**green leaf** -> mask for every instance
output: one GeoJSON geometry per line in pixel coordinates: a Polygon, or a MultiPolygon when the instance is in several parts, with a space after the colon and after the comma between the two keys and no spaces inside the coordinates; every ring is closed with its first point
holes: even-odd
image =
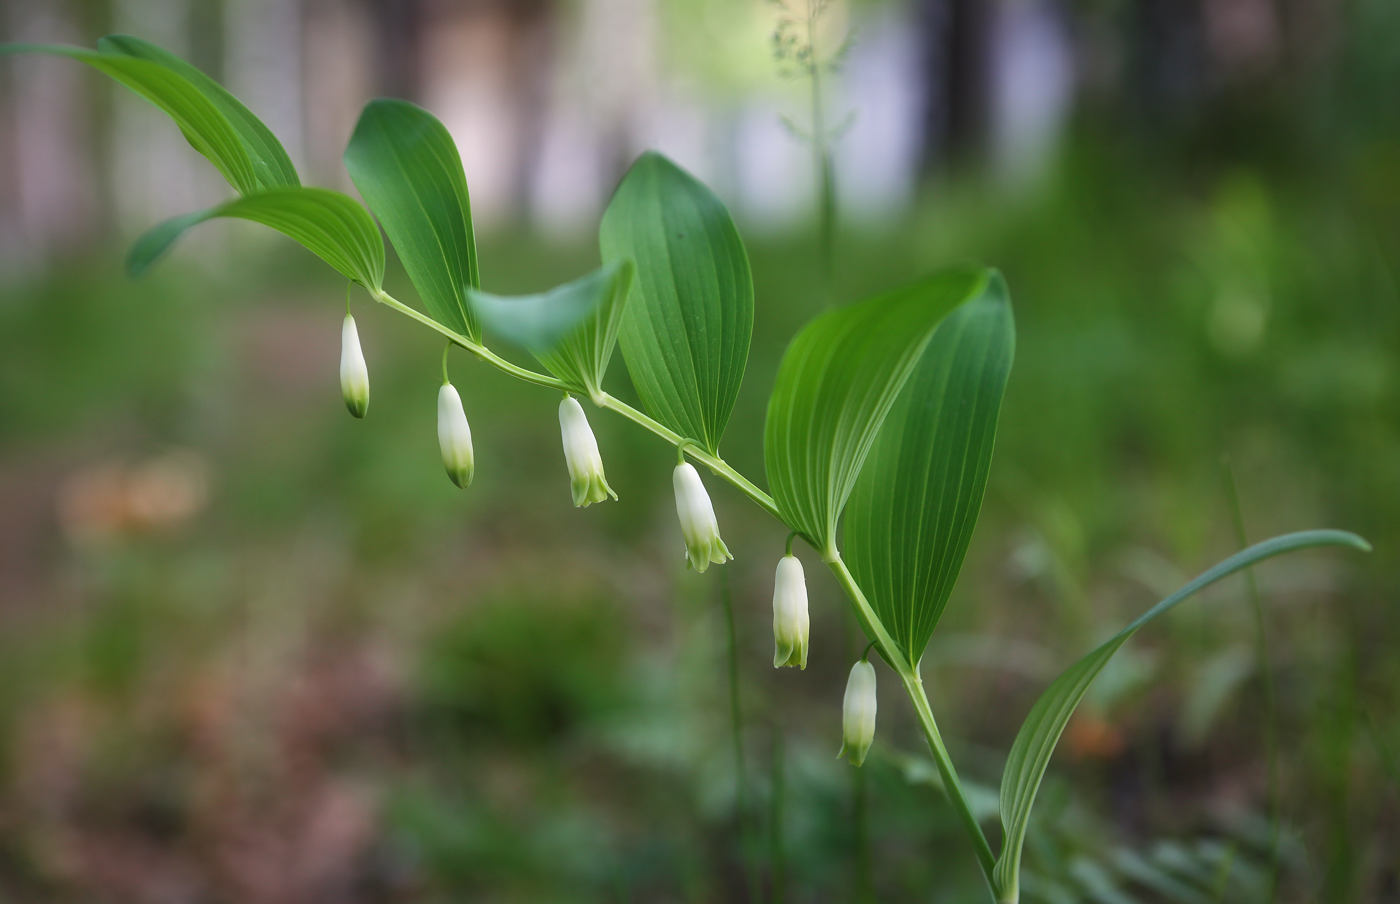
{"type": "Polygon", "coordinates": [[[478,342],[481,329],[465,298],[468,288],[480,288],[477,259],[467,186],[458,152],[446,128],[431,113],[403,100],[376,99],[365,106],[344,155],[344,162],[358,190],[383,225],[432,319],[478,342]]]}
{"type": "Polygon", "coordinates": [[[0,46],[0,54],[35,53],[65,56],[82,61],[105,73],[153,103],[172,118],[195,149],[209,159],[235,189],[245,195],[263,188],[248,146],[218,106],[203,92],[182,75],[158,63],[119,53],[106,53],[64,45],[10,44],[0,46]]]}
{"type": "Polygon", "coordinates": [[[599,229],[603,261],[634,260],[637,274],[622,319],[620,343],[632,380],[647,413],[680,435],[695,440],[715,455],[735,402],[747,362],[753,322],[753,287],[748,259],[741,238],[722,202],[704,185],[657,152],[646,152],[634,162],[611,200],[599,229]]]}
{"type": "Polygon", "coordinates": [[[1284,535],[1256,544],[1215,565],[1172,595],[1166,597],[1108,641],[1078,661],[1053,682],[1032,708],[1014,742],[1002,777],[999,806],[1005,841],[993,875],[1001,901],[1015,902],[1019,894],[1019,876],[1022,848],[1035,797],[1053,752],[1068,721],[1090,685],[1118,649],[1144,625],[1211,584],[1267,558],[1308,547],[1334,545],[1370,551],[1369,543],[1352,533],[1335,530],[1315,530],[1284,535]]]}
{"type": "Polygon", "coordinates": [[[847,563],[878,616],[911,663],[918,663],[953,588],[976,523],[988,478],[1000,405],[1014,354],[1014,323],[1004,280],[994,273],[981,297],[956,309],[938,326],[880,430],[851,496],[846,517],[843,546],[847,563]]]}
{"type": "Polygon", "coordinates": [[[765,465],[771,493],[785,521],[806,536],[823,553],[834,557],[836,529],[843,509],[880,426],[939,323],[959,305],[982,294],[989,278],[989,270],[971,268],[946,271],[892,292],[823,314],[805,327],[792,341],[783,357],[768,408],[765,430],[765,465]]]}
{"type": "Polygon", "coordinates": [[[186,230],[199,223],[218,217],[241,218],[266,225],[294,239],[319,256],[346,277],[370,289],[380,289],[385,263],[383,241],[378,228],[369,214],[357,201],[341,193],[322,188],[288,187],[271,189],[168,220],[154,227],[138,239],[128,256],[127,267],[132,276],[140,276],[186,230]]]}
{"type": "Polygon", "coordinates": [[[301,185],[295,167],[277,137],[232,94],[199,69],[182,59],[147,41],[129,35],[109,35],[99,40],[97,46],[99,51],[144,59],[161,65],[181,76],[208,98],[221,112],[241,137],[249,151],[258,183],[267,188],[301,185]]]}
{"type": "Polygon", "coordinates": [[[597,401],[601,400],[601,383],[615,345],[634,270],[630,260],[606,264],[586,276],[535,296],[503,297],[475,291],[469,293],[470,301],[485,329],[531,350],[549,371],[573,389],[597,401]]]}

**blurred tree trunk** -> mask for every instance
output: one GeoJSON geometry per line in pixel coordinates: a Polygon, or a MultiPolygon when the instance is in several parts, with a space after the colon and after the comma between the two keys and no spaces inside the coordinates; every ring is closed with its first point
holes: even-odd
{"type": "Polygon", "coordinates": [[[924,37],[925,55],[924,77],[927,90],[925,96],[923,166],[926,171],[965,164],[978,158],[986,146],[987,130],[989,31],[996,0],[921,0],[918,19],[924,37]]]}
{"type": "Polygon", "coordinates": [[[385,95],[404,98],[416,98],[421,96],[422,76],[419,65],[421,57],[421,30],[423,19],[422,0],[366,0],[377,36],[379,88],[385,95]]]}

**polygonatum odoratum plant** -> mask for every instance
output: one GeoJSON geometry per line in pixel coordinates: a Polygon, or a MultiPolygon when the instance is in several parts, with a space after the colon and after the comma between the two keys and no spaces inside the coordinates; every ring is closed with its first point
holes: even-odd
{"type": "MultiPolygon", "coordinates": [[[[994,901],[1018,901],[1022,847],[1037,792],[1060,735],[1088,687],[1119,647],[1141,627],[1204,587],[1264,559],[1313,545],[1368,546],[1354,534],[1327,529],[1285,534],[1250,547],[1206,571],[1071,666],[1045,690],[1023,723],[1009,753],[999,792],[999,854],[971,808],[922,686],[919,664],[953,587],[979,514],[1016,339],[1007,285],[996,270],[969,266],[946,270],[817,316],[789,342],[769,400],[763,440],[767,491],[726,463],[720,449],[749,355],[755,297],[746,248],[722,201],[703,184],[659,153],[641,154],[623,177],[600,221],[600,268],[539,295],[504,297],[482,291],[466,179],[449,131],[430,113],[406,101],[380,98],[365,105],[343,160],[366,205],[340,192],[303,185],[277,137],[231,94],[197,68],[143,40],[119,35],[103,38],[95,50],[55,45],[7,45],[0,52],[69,56],[100,70],[162,109],[236,192],[224,203],[157,224],[137,240],[126,263],[133,276],[146,271],[186,230],[216,217],[243,218],[271,227],[305,246],[374,300],[421,323],[455,346],[520,379],[561,394],[560,423],[574,502],[581,507],[616,497],[600,453],[581,401],[622,416],[664,440],[677,459],[673,483],[686,563],[698,573],[730,559],[700,471],[731,484],[790,531],[787,554],[779,559],[774,590],[775,665],[806,666],[809,636],[805,576],[790,547],[797,538],[814,548],[844,591],[870,646],[852,669],[843,710],[843,755],[858,767],[876,735],[872,649],[904,687],[941,776],[946,795],[970,839],[994,901]],[[418,294],[418,308],[385,292],[383,228],[418,294]],[[641,410],[602,389],[615,346],[620,346],[641,410]],[[527,349],[544,371],[519,367],[490,350],[487,337],[527,349]]],[[[460,396],[449,381],[444,357],[438,436],[448,475],[463,488],[474,478],[472,439],[460,396]]],[[[349,311],[343,329],[342,388],[352,414],[365,416],[370,382],[349,311]]]]}

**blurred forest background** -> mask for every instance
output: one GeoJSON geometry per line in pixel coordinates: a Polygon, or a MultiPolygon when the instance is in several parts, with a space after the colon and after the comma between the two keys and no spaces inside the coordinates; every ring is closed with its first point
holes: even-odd
{"type": "MultiPolygon", "coordinates": [[[[1354,529],[1375,543],[1375,554],[1303,553],[1259,568],[1267,646],[1241,579],[1186,605],[1120,653],[1070,727],[1049,773],[1028,847],[1025,900],[1039,902],[1400,902],[1400,5],[1393,0],[861,0],[827,10],[818,50],[849,44],[827,86],[839,210],[834,275],[824,279],[817,259],[807,83],[784,75],[770,39],[782,8],[757,0],[2,0],[0,39],[91,44],[109,31],[153,39],[220,78],[278,133],[308,182],[353,192],[339,159],[362,103],[384,93],[416,100],[444,119],[461,149],[476,213],[484,288],[500,293],[540,290],[595,266],[597,216],[631,157],[655,146],[716,188],[734,213],[752,259],[758,301],[750,366],[724,449],[729,461],[762,484],[761,420],[783,345],[816,312],[969,258],[1002,267],[1013,293],[1019,341],[981,526],[922,672],[959,767],[992,812],[1003,756],[1032,701],[1057,671],[1192,575],[1238,548],[1229,473],[1249,539],[1315,526],[1354,529]]],[[[619,502],[572,509],[552,396],[457,355],[452,367],[477,439],[477,483],[458,492],[443,475],[433,430],[440,344],[426,331],[352,296],[375,387],[368,420],[353,422],[339,399],[336,364],[344,284],[293,242],[247,223],[202,225],[140,282],[121,272],[126,244],[156,221],[230,194],[159,112],[78,63],[26,56],[0,62],[0,902],[784,902],[982,900],[982,882],[897,685],[883,669],[877,746],[862,771],[835,760],[844,675],[862,645],[836,584],[806,550],[814,627],[807,671],[771,669],[771,583],[784,532],[717,479],[709,483],[734,563],[701,576],[684,571],[669,479],[673,451],[625,422],[589,410],[619,502]],[[726,573],[737,606],[746,781],[735,782],[721,598],[726,573]]],[[[388,287],[406,301],[414,292],[392,261],[388,287]]],[[[609,379],[631,399],[620,357],[609,379]]]]}

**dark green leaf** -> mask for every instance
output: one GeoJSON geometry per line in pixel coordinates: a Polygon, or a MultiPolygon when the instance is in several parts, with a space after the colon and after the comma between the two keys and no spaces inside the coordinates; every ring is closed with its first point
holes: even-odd
{"type": "Polygon", "coordinates": [[[1141,627],[1209,585],[1265,559],[1307,547],[1333,545],[1370,551],[1367,541],[1346,531],[1315,530],[1282,535],[1255,545],[1215,565],[1175,593],[1155,605],[1119,633],[1073,665],[1050,685],[1033,707],[1017,735],[1005,767],[999,795],[1004,844],[993,875],[1001,901],[1017,901],[1022,847],[1035,798],[1052,754],[1067,723],[1092,682],[1116,652],[1141,627]]]}
{"type": "Polygon", "coordinates": [[[200,70],[182,59],[147,41],[129,35],[108,35],[98,41],[98,50],[147,60],[164,66],[181,76],[201,92],[219,109],[243,140],[250,153],[258,182],[265,188],[300,185],[298,175],[284,148],[272,132],[232,94],[200,70]]]}
{"type": "Polygon", "coordinates": [[[193,147],[211,161],[235,189],[244,194],[252,193],[263,187],[248,146],[218,106],[204,93],[183,76],[161,64],[119,53],[103,53],[83,48],[60,45],[12,44],[0,46],[0,55],[19,53],[37,53],[65,56],[82,61],[105,73],[150,101],[172,117],[193,147]]]}
{"type": "Polygon", "coordinates": [[[707,187],[658,153],[642,154],[625,175],[605,213],[599,230],[603,261],[634,260],[637,270],[631,296],[622,315],[620,342],[633,383],[647,412],[681,436],[696,440],[714,455],[735,403],[747,361],[753,321],[753,288],[748,259],[741,239],[724,205],[707,187]]]}
{"type": "Polygon", "coordinates": [[[365,106],[343,158],[354,183],[383,226],[420,295],[429,315],[440,323],[479,342],[481,329],[465,298],[468,288],[479,288],[476,250],[466,182],[458,152],[446,128],[430,113],[410,103],[392,99],[376,99],[365,106]]]}
{"type": "Polygon", "coordinates": [[[943,272],[900,289],[817,317],[796,336],[784,354],[769,405],[765,429],[765,463],[771,493],[785,520],[825,553],[834,556],[837,523],[876,433],[939,323],[959,305],[982,294],[990,273],[977,267],[943,272]]]}
{"type": "Polygon", "coordinates": [[[468,293],[471,303],[486,329],[531,350],[548,370],[575,390],[596,400],[601,398],[601,382],[616,342],[620,320],[632,279],[633,267],[629,260],[605,265],[586,276],[541,294],[517,297],[502,297],[474,291],[468,293]]]}
{"type": "Polygon", "coordinates": [[[230,217],[250,220],[271,227],[294,239],[319,256],[346,277],[367,288],[380,289],[385,262],[383,242],[378,228],[366,210],[357,201],[343,194],[322,188],[290,187],[273,189],[233,200],[211,208],[174,218],[158,225],[139,238],[128,256],[127,266],[132,275],[139,276],[188,228],[215,217],[230,217]]]}
{"type": "Polygon", "coordinates": [[[918,663],[951,592],[977,520],[989,472],[999,410],[1014,353],[1014,322],[1003,279],[996,273],[980,298],[953,311],[937,328],[881,428],[852,493],[845,521],[844,550],[850,569],[881,620],[911,663],[918,663]]]}

